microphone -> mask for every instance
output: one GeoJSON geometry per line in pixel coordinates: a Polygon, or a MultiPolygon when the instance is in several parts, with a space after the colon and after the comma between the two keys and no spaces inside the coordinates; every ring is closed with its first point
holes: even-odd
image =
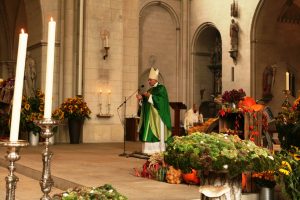
{"type": "Polygon", "coordinates": [[[137,90],[134,91],[134,93],[132,93],[129,97],[125,98],[125,99],[117,108],[117,109],[121,108],[125,103],[126,105],[126,103],[135,93],[141,91],[139,90],[145,86],[143,84],[139,86],[137,90]]]}
{"type": "Polygon", "coordinates": [[[138,91],[138,94],[143,87],[144,89],[144,87],[143,83],[142,85],[140,85],[137,91],[138,91]]]}

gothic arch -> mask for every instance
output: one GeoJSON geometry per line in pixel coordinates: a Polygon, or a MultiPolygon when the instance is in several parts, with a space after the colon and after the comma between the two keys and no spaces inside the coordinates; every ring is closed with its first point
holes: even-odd
{"type": "MultiPolygon", "coordinates": [[[[282,92],[285,88],[285,77],[285,73],[288,71],[292,72],[297,70],[299,63],[298,59],[299,55],[298,50],[300,45],[300,41],[296,39],[300,32],[300,26],[294,23],[294,20],[290,20],[289,15],[282,15],[288,10],[295,7],[294,2],[285,0],[272,1],[270,0],[263,0],[258,3],[255,11],[251,26],[251,95],[257,99],[262,99],[266,101],[270,107],[272,107],[274,113],[281,111],[282,98],[282,92]],[[263,75],[264,70],[271,65],[277,71],[271,84],[272,86],[270,90],[270,98],[265,98],[263,85],[265,78],[263,75]]],[[[295,84],[296,92],[300,86],[300,77],[296,77],[294,86],[295,84]]]]}
{"type": "MultiPolygon", "coordinates": [[[[204,77],[200,77],[204,73],[211,73],[209,67],[211,60],[211,48],[214,47],[214,43],[213,38],[218,37],[220,40],[220,44],[222,47],[222,40],[221,35],[219,31],[214,24],[210,22],[207,22],[200,25],[196,30],[192,38],[191,50],[190,59],[191,63],[189,67],[188,74],[188,80],[189,80],[188,84],[187,89],[189,96],[189,104],[191,105],[194,103],[200,104],[201,99],[200,94],[200,90],[205,89],[206,93],[204,96],[204,100],[209,100],[214,90],[215,84],[213,81],[213,76],[210,77],[206,75],[206,81],[203,82],[206,84],[199,84],[204,77]],[[209,36],[206,41],[207,42],[204,46],[202,40],[201,42],[202,37],[206,37],[209,36]],[[202,69],[202,71],[199,71],[199,65],[202,69]]],[[[220,61],[220,68],[221,66],[222,62],[220,61]]],[[[222,56],[222,51],[220,53],[222,56]]],[[[223,69],[221,67],[220,71],[223,69]]]]}
{"type": "MultiPolygon", "coordinates": [[[[139,21],[139,39],[140,37],[139,46],[139,84],[143,84],[145,81],[143,77],[145,77],[145,71],[147,71],[143,65],[145,62],[145,58],[143,53],[141,53],[143,49],[143,42],[141,29],[144,24],[143,18],[146,14],[146,10],[156,6],[160,8],[169,16],[168,20],[173,23],[171,29],[168,29],[176,32],[172,32],[172,40],[169,40],[174,46],[171,51],[174,59],[173,60],[172,66],[174,66],[174,71],[173,69],[174,74],[170,75],[169,73],[169,78],[165,83],[169,91],[170,98],[174,100],[178,98],[179,89],[179,84],[182,80],[179,80],[180,62],[181,58],[180,54],[181,44],[181,36],[180,21],[178,16],[175,11],[171,6],[164,2],[160,1],[152,1],[142,6],[139,13],[140,18],[139,21]],[[173,82],[173,85],[175,81],[176,86],[171,88],[171,78],[173,82]],[[169,89],[168,87],[169,84],[169,89]]],[[[165,71],[163,69],[159,71],[165,71]]],[[[164,76],[164,73],[161,74],[164,76]]]]}
{"type": "Polygon", "coordinates": [[[180,26],[179,19],[176,13],[173,8],[164,2],[160,1],[153,1],[151,2],[150,2],[146,4],[141,8],[140,13],[140,17],[144,15],[143,14],[146,8],[150,7],[151,6],[159,6],[163,8],[169,12],[169,13],[172,17],[176,24],[176,29],[180,29],[180,26]]]}
{"type": "Polygon", "coordinates": [[[43,21],[43,15],[40,1],[25,0],[25,7],[27,18],[28,33],[30,34],[28,40],[29,38],[28,45],[28,50],[32,50],[42,45],[41,42],[43,39],[43,26],[44,28],[43,21]],[[31,38],[30,36],[31,34],[31,38]]]}

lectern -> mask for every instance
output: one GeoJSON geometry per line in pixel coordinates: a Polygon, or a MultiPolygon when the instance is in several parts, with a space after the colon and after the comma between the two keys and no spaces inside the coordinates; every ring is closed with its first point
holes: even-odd
{"type": "Polygon", "coordinates": [[[180,136],[180,111],[181,109],[185,109],[187,108],[186,105],[181,102],[171,102],[169,103],[170,105],[174,111],[174,128],[173,135],[176,136],[180,136]]]}

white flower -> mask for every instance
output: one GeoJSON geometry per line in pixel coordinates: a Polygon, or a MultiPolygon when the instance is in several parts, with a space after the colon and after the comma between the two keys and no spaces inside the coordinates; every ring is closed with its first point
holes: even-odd
{"type": "Polygon", "coordinates": [[[199,142],[202,144],[205,142],[201,141],[199,142]]]}
{"type": "Polygon", "coordinates": [[[271,158],[269,159],[274,160],[274,157],[272,156],[268,156],[268,158],[271,158]]]}
{"type": "Polygon", "coordinates": [[[223,165],[224,170],[225,169],[228,169],[228,165],[226,164],[227,165],[223,165]]]}
{"type": "Polygon", "coordinates": [[[69,194],[67,193],[63,193],[63,197],[67,197],[69,194]]]}

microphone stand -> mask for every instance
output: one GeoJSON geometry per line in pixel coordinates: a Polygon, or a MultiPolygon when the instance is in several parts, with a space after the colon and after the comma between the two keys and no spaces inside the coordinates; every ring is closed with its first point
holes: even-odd
{"type": "Polygon", "coordinates": [[[124,134],[123,147],[123,153],[119,154],[119,156],[124,156],[129,157],[129,154],[126,153],[126,104],[129,99],[131,99],[131,98],[134,94],[140,90],[140,88],[139,88],[136,90],[128,97],[126,98],[125,96],[125,100],[118,106],[117,110],[123,106],[124,105],[123,121],[124,134]]]}

